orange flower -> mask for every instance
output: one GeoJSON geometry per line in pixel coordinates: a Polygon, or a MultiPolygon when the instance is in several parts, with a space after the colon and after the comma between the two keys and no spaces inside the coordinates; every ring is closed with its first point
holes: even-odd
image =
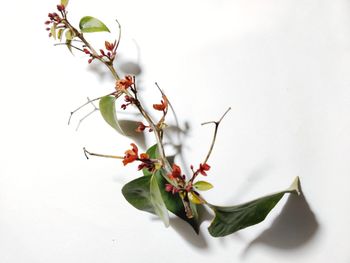
{"type": "Polygon", "coordinates": [[[126,151],[125,154],[123,161],[124,166],[128,164],[129,163],[131,163],[138,159],[138,147],[133,143],[131,143],[132,149],[126,151]]]}
{"type": "Polygon", "coordinates": [[[164,111],[168,108],[168,101],[166,96],[164,95],[162,96],[163,100],[161,100],[161,104],[153,104],[153,108],[156,110],[165,112],[164,111]]]}
{"type": "Polygon", "coordinates": [[[121,91],[123,91],[127,89],[132,85],[133,85],[133,80],[132,76],[128,75],[127,76],[126,74],[125,79],[123,79],[117,80],[116,85],[116,90],[121,91]]]}

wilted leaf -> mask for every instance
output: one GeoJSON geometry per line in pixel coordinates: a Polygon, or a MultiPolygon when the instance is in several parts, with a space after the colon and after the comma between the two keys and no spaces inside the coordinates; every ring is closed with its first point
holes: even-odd
{"type": "Polygon", "coordinates": [[[194,188],[200,191],[204,191],[209,190],[213,188],[213,185],[208,182],[204,181],[198,181],[192,186],[196,187],[194,188]]]}
{"type": "Polygon", "coordinates": [[[156,213],[161,219],[166,227],[170,226],[169,225],[169,217],[167,209],[162,197],[158,184],[157,179],[155,175],[151,175],[150,186],[150,199],[156,213]]]}
{"type": "Polygon", "coordinates": [[[209,205],[215,213],[215,217],[208,229],[210,234],[215,237],[225,236],[235,232],[241,229],[254,225],[263,221],[269,213],[286,193],[293,193],[300,194],[299,189],[299,178],[297,177],[294,181],[291,187],[286,190],[273,194],[239,205],[228,207],[209,205]]]}
{"type": "Polygon", "coordinates": [[[100,32],[107,31],[105,32],[110,32],[110,31],[104,23],[97,19],[93,17],[89,16],[84,16],[80,21],[79,26],[81,30],[81,32],[86,33],[100,32]]]}
{"type": "Polygon", "coordinates": [[[120,126],[118,122],[117,115],[116,116],[115,102],[116,98],[113,96],[105,96],[101,98],[99,102],[99,106],[100,112],[105,121],[118,132],[124,135],[124,133],[120,126]]]}

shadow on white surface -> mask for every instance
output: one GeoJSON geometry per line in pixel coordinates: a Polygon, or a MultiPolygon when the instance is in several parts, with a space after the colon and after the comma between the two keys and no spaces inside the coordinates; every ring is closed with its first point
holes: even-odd
{"type": "Polygon", "coordinates": [[[263,232],[247,245],[242,254],[242,258],[246,257],[250,250],[254,248],[254,246],[261,244],[262,245],[269,246],[276,249],[288,251],[300,248],[312,240],[319,228],[318,222],[315,216],[306,200],[302,192],[300,196],[290,195],[280,214],[272,223],[270,227],[263,232]]]}

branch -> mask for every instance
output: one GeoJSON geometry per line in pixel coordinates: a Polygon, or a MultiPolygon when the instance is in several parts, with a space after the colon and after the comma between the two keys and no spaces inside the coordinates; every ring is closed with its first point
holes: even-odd
{"type": "Polygon", "coordinates": [[[84,155],[85,155],[87,159],[89,159],[88,155],[93,156],[108,158],[119,159],[124,159],[124,157],[120,156],[109,155],[101,154],[100,154],[89,152],[84,146],[83,151],[84,151],[84,155]]]}
{"type": "Polygon", "coordinates": [[[221,122],[225,116],[231,109],[231,107],[229,107],[218,121],[215,121],[205,122],[200,125],[212,124],[211,123],[215,124],[215,128],[213,137],[211,145],[207,155],[203,163],[203,164],[207,163],[208,160],[211,154],[215,143],[218,130],[218,128],[221,122]]]}

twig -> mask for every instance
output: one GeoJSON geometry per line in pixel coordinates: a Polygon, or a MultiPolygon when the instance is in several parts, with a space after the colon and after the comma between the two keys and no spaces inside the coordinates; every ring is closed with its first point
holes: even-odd
{"type": "Polygon", "coordinates": [[[87,159],[89,159],[88,155],[93,156],[108,158],[119,159],[124,159],[124,157],[120,156],[108,155],[100,154],[89,152],[84,146],[83,151],[84,151],[84,155],[85,155],[87,159]]]}
{"type": "Polygon", "coordinates": [[[205,122],[200,125],[212,124],[211,123],[215,124],[215,128],[212,142],[210,148],[206,157],[203,163],[203,164],[207,163],[208,160],[211,154],[215,143],[218,130],[218,128],[221,122],[225,116],[231,109],[231,107],[229,107],[218,121],[215,121],[205,122]]]}
{"type": "Polygon", "coordinates": [[[106,95],[102,96],[101,96],[97,98],[91,100],[88,98],[87,97],[88,101],[80,106],[70,113],[70,116],[68,121],[68,125],[70,125],[70,122],[73,115],[75,113],[85,106],[91,103],[96,109],[96,107],[92,102],[96,101],[102,98],[103,97],[116,94],[116,92],[113,92],[106,95]]]}
{"type": "MultiPolygon", "coordinates": [[[[93,103],[93,102],[90,103],[94,106],[94,110],[93,110],[87,114],[82,118],[80,119],[76,128],[76,130],[77,132],[82,122],[88,117],[92,114],[97,111],[99,111],[99,110],[93,103]]],[[[88,99],[89,101],[89,98],[88,99]]]]}

